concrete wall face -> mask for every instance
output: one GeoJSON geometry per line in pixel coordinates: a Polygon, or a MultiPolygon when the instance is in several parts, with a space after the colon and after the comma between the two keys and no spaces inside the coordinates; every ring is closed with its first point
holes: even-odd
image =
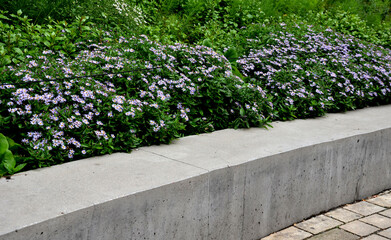
{"type": "Polygon", "coordinates": [[[391,188],[391,128],[386,130],[377,132],[368,136],[364,145],[365,149],[362,160],[362,173],[359,179],[357,187],[358,191],[356,199],[362,199],[366,197],[377,193],[386,189],[391,188]]]}
{"type": "Polygon", "coordinates": [[[247,173],[246,177],[244,223],[243,239],[259,239],[259,236],[265,236],[311,216],[347,203],[367,197],[383,190],[391,188],[391,178],[390,173],[391,165],[391,155],[390,148],[391,132],[387,130],[353,137],[299,149],[273,156],[247,164],[247,173]]]}
{"type": "Polygon", "coordinates": [[[128,197],[124,197],[120,199],[97,206],[93,214],[91,228],[91,232],[88,239],[147,239],[207,239],[208,229],[208,182],[206,178],[200,177],[195,177],[190,180],[184,181],[141,193],[128,197]]]}
{"type": "Polygon", "coordinates": [[[209,234],[208,239],[215,240],[219,239],[234,240],[241,239],[243,230],[244,193],[245,189],[246,167],[243,165],[239,166],[236,166],[213,171],[209,173],[209,234]]]}
{"type": "Polygon", "coordinates": [[[88,235],[91,224],[92,214],[94,207],[90,207],[85,209],[61,216],[50,219],[46,221],[32,224],[21,229],[16,229],[13,232],[0,236],[0,240],[21,240],[25,239],[38,240],[58,239],[69,240],[75,240],[88,239],[88,235]]]}
{"type": "Polygon", "coordinates": [[[192,179],[179,182],[144,192],[116,199],[85,209],[68,214],[62,216],[39,224],[35,224],[29,227],[13,233],[0,237],[1,240],[20,240],[24,239],[35,240],[97,240],[130,239],[134,240],[149,239],[208,239],[208,179],[199,176],[192,179]]]}
{"type": "Polygon", "coordinates": [[[335,114],[328,118],[275,124],[274,128],[267,131],[253,130],[240,131],[226,130],[215,133],[185,138],[171,145],[141,149],[131,154],[119,154],[75,162],[52,168],[18,174],[10,180],[0,179],[0,191],[8,194],[0,199],[0,205],[5,206],[0,213],[0,240],[73,240],[172,239],[255,240],[316,214],[366,197],[391,188],[391,120],[391,106],[344,114],[335,114]],[[368,122],[374,123],[369,128],[368,122]]]}
{"type": "MultiPolygon", "coordinates": [[[[244,232],[244,239],[255,239],[260,236],[264,236],[272,232],[283,228],[312,215],[339,205],[343,202],[350,202],[354,200],[355,181],[353,180],[357,171],[357,158],[353,157],[345,158],[343,162],[336,158],[334,152],[341,148],[349,149],[349,147],[341,143],[337,145],[336,143],[318,145],[300,149],[267,158],[262,161],[255,161],[248,164],[248,169],[246,185],[245,206],[245,215],[244,227],[248,230],[244,232]]],[[[346,153],[352,153],[351,150],[346,153]]]]}

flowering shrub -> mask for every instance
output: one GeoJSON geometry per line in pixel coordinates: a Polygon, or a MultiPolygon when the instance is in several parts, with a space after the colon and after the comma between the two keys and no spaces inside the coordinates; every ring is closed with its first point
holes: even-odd
{"type": "Polygon", "coordinates": [[[114,1],[113,5],[120,15],[123,14],[127,17],[131,17],[130,18],[133,24],[137,25],[146,24],[145,18],[142,10],[139,6],[135,6],[131,7],[126,3],[122,0],[114,0],[114,1]]]}
{"type": "Polygon", "coordinates": [[[253,83],[262,85],[266,94],[273,97],[272,102],[277,111],[276,119],[289,119],[319,116],[329,111],[341,111],[363,107],[369,105],[389,103],[391,99],[391,51],[377,46],[360,41],[351,36],[343,35],[326,28],[325,32],[316,31],[310,26],[296,25],[295,29],[286,30],[285,24],[281,22],[280,31],[277,30],[270,34],[265,44],[265,40],[253,39],[248,39],[247,49],[248,53],[237,61],[241,73],[253,83]]]}
{"type": "Polygon", "coordinates": [[[22,142],[26,149],[26,157],[22,160],[31,168],[46,166],[74,159],[119,151],[128,151],[139,146],[167,142],[184,134],[192,134],[230,127],[263,126],[268,118],[261,113],[270,111],[266,96],[260,86],[247,83],[232,75],[230,65],[226,58],[207,47],[201,46],[190,47],[182,44],[170,45],[162,45],[152,42],[145,37],[133,38],[128,39],[120,38],[118,45],[105,45],[91,44],[73,59],[67,58],[62,54],[46,51],[35,57],[29,56],[28,63],[15,68],[11,67],[1,75],[0,108],[0,123],[2,131],[17,141],[22,142]]]}
{"type": "Polygon", "coordinates": [[[119,28],[127,32],[132,32],[134,31],[143,25],[147,24],[148,15],[144,13],[142,6],[139,5],[141,1],[117,0],[76,0],[74,4],[72,5],[74,12],[66,17],[74,18],[77,16],[89,16],[94,23],[100,28],[110,31],[119,28]]]}

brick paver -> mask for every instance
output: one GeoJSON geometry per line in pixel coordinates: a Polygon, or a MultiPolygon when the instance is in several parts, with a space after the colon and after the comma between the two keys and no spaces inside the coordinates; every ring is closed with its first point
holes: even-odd
{"type": "Polygon", "coordinates": [[[384,207],[391,208],[391,194],[388,194],[380,196],[367,200],[367,201],[374,204],[384,207]]]}
{"type": "Polygon", "coordinates": [[[309,233],[299,229],[295,227],[290,227],[288,228],[283,230],[279,232],[270,235],[267,237],[261,239],[263,240],[303,240],[313,235],[309,233]]]}
{"type": "Polygon", "coordinates": [[[349,240],[354,240],[358,239],[365,240],[391,240],[391,191],[386,192],[370,198],[366,200],[344,206],[295,224],[288,228],[270,235],[261,240],[349,240]]]}
{"type": "Polygon", "coordinates": [[[382,229],[387,229],[385,228],[391,227],[391,218],[386,217],[378,214],[376,214],[360,219],[360,221],[367,223],[382,229]]]}
{"type": "Polygon", "coordinates": [[[378,234],[387,238],[390,238],[391,240],[391,228],[389,228],[383,231],[379,232],[378,233],[378,234]]]}
{"type": "Polygon", "coordinates": [[[343,223],[339,221],[323,215],[318,216],[310,219],[297,224],[295,226],[301,229],[314,234],[320,233],[333,228],[342,224],[344,224],[343,223]]]}
{"type": "Polygon", "coordinates": [[[358,236],[338,228],[334,229],[333,229],[314,236],[308,239],[309,240],[356,240],[360,238],[358,236]]]}
{"type": "Polygon", "coordinates": [[[341,221],[346,223],[363,217],[363,215],[358,214],[342,208],[338,208],[325,214],[325,215],[341,221]]]}
{"type": "Polygon", "coordinates": [[[354,221],[341,226],[340,228],[341,228],[354,234],[358,235],[362,237],[367,236],[379,230],[379,228],[375,227],[365,223],[358,220],[356,220],[354,221]]]}
{"type": "Polygon", "coordinates": [[[385,210],[385,208],[379,206],[363,201],[348,205],[343,208],[352,211],[365,216],[371,215],[371,214],[379,212],[383,210],[385,210]]]}
{"type": "Polygon", "coordinates": [[[391,218],[391,209],[386,210],[378,213],[380,214],[391,218]]]}
{"type": "Polygon", "coordinates": [[[363,240],[388,240],[388,239],[383,237],[376,234],[372,234],[374,235],[371,235],[367,237],[360,239],[363,240]]]}

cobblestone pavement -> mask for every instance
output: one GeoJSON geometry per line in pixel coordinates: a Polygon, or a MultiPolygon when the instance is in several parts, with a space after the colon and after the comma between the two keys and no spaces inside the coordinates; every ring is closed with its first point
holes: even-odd
{"type": "Polygon", "coordinates": [[[301,240],[305,239],[310,240],[354,240],[358,239],[367,240],[391,240],[391,190],[390,190],[365,200],[351,204],[346,205],[309,219],[296,224],[278,232],[271,234],[261,240],[301,240]]]}

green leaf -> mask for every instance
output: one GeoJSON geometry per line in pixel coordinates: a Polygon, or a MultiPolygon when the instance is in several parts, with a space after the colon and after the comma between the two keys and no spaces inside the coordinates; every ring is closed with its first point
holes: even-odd
{"type": "Polygon", "coordinates": [[[14,168],[14,173],[21,171],[26,165],[26,163],[22,163],[24,164],[20,164],[14,168]]]}
{"type": "Polygon", "coordinates": [[[232,47],[230,47],[224,54],[225,57],[231,62],[236,62],[237,57],[238,59],[238,54],[236,50],[236,48],[232,47]]]}
{"type": "Polygon", "coordinates": [[[0,19],[11,20],[9,18],[2,14],[0,14],[0,19]]]}
{"type": "Polygon", "coordinates": [[[20,8],[17,12],[18,17],[19,16],[22,15],[22,10],[20,8]]]}
{"type": "Polygon", "coordinates": [[[7,139],[9,146],[9,148],[11,148],[16,145],[17,145],[11,138],[7,137],[5,138],[7,139]]]}
{"type": "Polygon", "coordinates": [[[7,55],[3,57],[3,59],[2,63],[5,65],[7,65],[11,63],[11,59],[9,55],[7,55]]]}
{"type": "Polygon", "coordinates": [[[203,45],[207,47],[208,47],[212,48],[212,44],[210,40],[211,39],[204,39],[203,43],[201,44],[203,45]]]}
{"type": "Polygon", "coordinates": [[[13,49],[17,54],[22,55],[23,55],[23,51],[19,48],[13,48],[13,49]]]}
{"type": "Polygon", "coordinates": [[[13,151],[20,147],[22,147],[20,144],[16,143],[10,138],[6,137],[9,144],[9,150],[13,151]]]}
{"type": "Polygon", "coordinates": [[[240,115],[243,116],[245,115],[245,110],[242,108],[240,108],[240,115]]]}
{"type": "Polygon", "coordinates": [[[45,44],[43,45],[47,45],[45,46],[50,47],[50,43],[47,41],[42,42],[45,44]]]}
{"type": "MultiPolygon", "coordinates": [[[[9,144],[6,137],[4,135],[0,133],[0,156],[3,156],[1,155],[5,154],[9,147],[9,144]]],[[[1,161],[1,158],[0,159],[1,161]]]]}
{"type": "Polygon", "coordinates": [[[83,26],[81,29],[86,31],[90,31],[91,29],[91,28],[87,26],[83,26]]]}
{"type": "Polygon", "coordinates": [[[12,153],[10,150],[7,150],[3,156],[4,156],[3,161],[4,166],[7,170],[8,172],[12,174],[14,173],[14,169],[16,164],[16,162],[12,153]]]}

